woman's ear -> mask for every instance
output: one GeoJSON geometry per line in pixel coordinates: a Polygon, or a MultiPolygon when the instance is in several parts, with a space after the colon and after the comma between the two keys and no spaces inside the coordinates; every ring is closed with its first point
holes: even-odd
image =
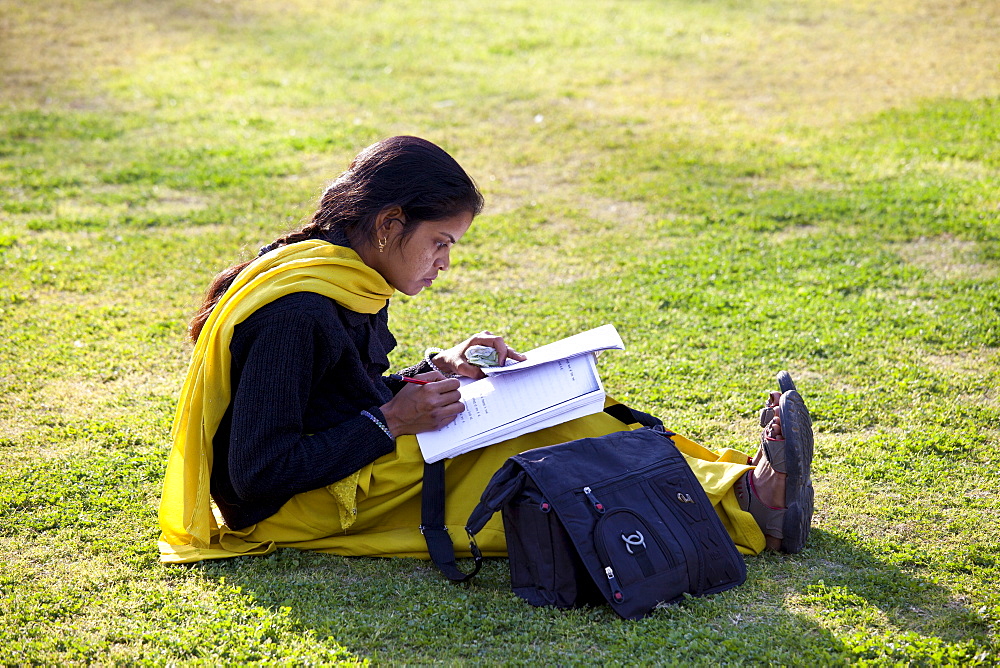
{"type": "Polygon", "coordinates": [[[398,206],[392,206],[384,209],[379,213],[375,223],[375,231],[379,237],[388,237],[392,232],[397,234],[402,230],[404,216],[402,208],[398,206]],[[398,229],[393,230],[393,226],[398,226],[398,229]]]}

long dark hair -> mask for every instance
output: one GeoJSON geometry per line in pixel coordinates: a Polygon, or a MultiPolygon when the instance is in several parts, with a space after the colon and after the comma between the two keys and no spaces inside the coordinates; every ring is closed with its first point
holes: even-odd
{"type": "MultiPolygon", "coordinates": [[[[354,247],[374,244],[375,224],[379,214],[388,208],[399,207],[403,213],[403,240],[413,233],[421,223],[450,217],[464,213],[480,214],[484,200],[473,180],[447,152],[431,142],[413,136],[395,136],[371,145],[359,153],[348,169],[326,188],[311,219],[302,227],[283,236],[263,248],[262,252],[284,245],[310,239],[330,240],[346,237],[354,247]]],[[[204,325],[218,301],[251,260],[225,269],[216,276],[208,289],[203,303],[190,322],[188,331],[190,340],[196,342],[204,325]]]]}

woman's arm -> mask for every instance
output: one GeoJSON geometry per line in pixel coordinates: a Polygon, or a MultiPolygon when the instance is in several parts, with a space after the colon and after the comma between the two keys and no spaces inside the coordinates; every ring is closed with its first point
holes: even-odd
{"type": "MultiPolygon", "coordinates": [[[[229,473],[234,491],[242,500],[263,502],[284,501],[298,493],[325,486],[343,478],[392,450],[395,444],[373,421],[359,413],[365,409],[384,420],[375,391],[368,401],[348,390],[349,397],[325,396],[318,401],[314,395],[329,377],[339,358],[350,347],[342,330],[338,332],[329,318],[302,308],[287,308],[267,311],[265,322],[248,323],[253,329],[239,344],[233,363],[241,362],[239,378],[231,401],[232,421],[228,458],[229,473]],[[321,423],[335,425],[312,432],[307,423],[317,424],[316,415],[307,420],[309,410],[323,411],[321,423]]],[[[366,379],[345,379],[344,382],[365,383],[366,379]]]]}
{"type": "Polygon", "coordinates": [[[420,433],[435,430],[453,421],[458,414],[464,411],[465,407],[460,401],[460,382],[456,379],[445,378],[438,371],[419,375],[419,380],[430,381],[425,384],[407,384],[388,402],[380,407],[388,428],[394,436],[420,433]]]}
{"type": "MultiPolygon", "coordinates": [[[[434,371],[439,371],[447,375],[457,375],[480,379],[486,375],[476,366],[468,363],[464,354],[472,345],[486,345],[498,351],[498,365],[503,365],[508,357],[521,362],[526,357],[506,345],[503,337],[484,331],[469,338],[450,349],[431,354],[419,363],[396,372],[401,376],[416,377],[434,371]]],[[[405,387],[405,382],[385,377],[382,379],[394,395],[405,387]]]]}
{"type": "Polygon", "coordinates": [[[504,365],[508,357],[518,361],[524,361],[525,356],[515,351],[506,344],[502,336],[495,335],[488,331],[483,331],[448,349],[434,355],[432,359],[433,366],[445,374],[455,374],[471,378],[482,378],[486,376],[479,367],[469,363],[465,357],[466,350],[472,345],[481,345],[494,348],[498,353],[498,365],[504,365]]]}
{"type": "MultiPolygon", "coordinates": [[[[394,375],[398,375],[408,377],[414,377],[434,371],[425,359],[419,363],[410,367],[396,371],[394,375]]],[[[385,376],[382,380],[394,395],[406,386],[405,382],[385,376]]]]}
{"type": "Polygon", "coordinates": [[[498,363],[502,365],[509,358],[522,361],[525,357],[507,346],[502,337],[484,331],[445,351],[441,351],[421,364],[404,371],[404,375],[432,381],[424,386],[384,379],[395,395],[393,399],[380,407],[386,419],[386,424],[393,435],[416,434],[437,429],[446,425],[465,409],[460,401],[459,382],[453,379],[446,379],[443,374],[460,375],[472,378],[486,377],[481,369],[467,361],[465,353],[471,345],[481,345],[491,347],[498,351],[498,363]],[[426,364],[427,373],[414,373],[426,364]]]}

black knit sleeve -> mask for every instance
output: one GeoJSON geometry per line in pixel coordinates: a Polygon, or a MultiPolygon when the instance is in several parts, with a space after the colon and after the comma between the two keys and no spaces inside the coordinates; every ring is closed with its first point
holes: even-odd
{"type": "MultiPolygon", "coordinates": [[[[429,372],[433,370],[425,359],[419,363],[415,365],[395,372],[396,374],[409,377],[417,376],[417,374],[429,372]]],[[[400,391],[405,384],[404,382],[384,377],[384,382],[394,395],[400,391]]]]}
{"type": "MultiPolygon", "coordinates": [[[[318,318],[307,310],[287,309],[276,313],[272,312],[241,338],[233,359],[242,363],[231,403],[232,422],[228,456],[229,472],[233,490],[242,501],[252,504],[278,505],[296,494],[336,482],[392,450],[396,444],[373,421],[361,415],[357,406],[333,405],[329,411],[336,423],[310,433],[309,424],[316,424],[315,416],[307,415],[307,411],[316,411],[316,393],[323,387],[319,380],[328,377],[347,347],[346,337],[331,335],[329,319],[318,318]]],[[[381,418],[376,399],[361,407],[381,418]]]]}

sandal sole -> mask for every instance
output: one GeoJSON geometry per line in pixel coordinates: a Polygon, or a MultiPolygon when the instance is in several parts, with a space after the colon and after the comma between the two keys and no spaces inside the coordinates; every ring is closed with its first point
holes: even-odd
{"type": "Polygon", "coordinates": [[[789,553],[796,553],[802,550],[809,535],[814,506],[814,495],[811,478],[811,463],[813,458],[814,442],[811,417],[800,395],[793,389],[783,393],[780,402],[781,427],[785,442],[786,487],[785,492],[786,511],[783,528],[782,551],[789,553]]]}
{"type": "Polygon", "coordinates": [[[776,377],[779,389],[782,394],[793,390],[797,390],[796,386],[791,377],[788,371],[783,370],[778,373],[776,377]]]}

